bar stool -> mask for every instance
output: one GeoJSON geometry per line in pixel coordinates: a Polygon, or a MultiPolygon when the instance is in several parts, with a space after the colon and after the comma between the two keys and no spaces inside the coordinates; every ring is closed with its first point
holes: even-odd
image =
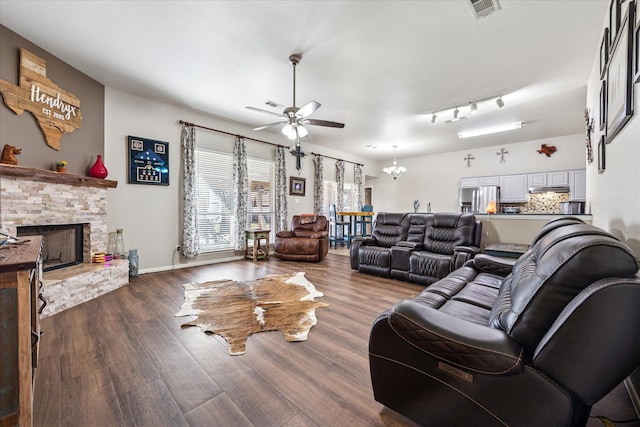
{"type": "Polygon", "coordinates": [[[330,230],[330,248],[333,243],[334,249],[337,249],[337,244],[339,240],[342,247],[346,241],[348,249],[350,247],[351,231],[351,225],[350,221],[338,220],[336,212],[335,204],[331,204],[329,208],[330,230]]]}
{"type": "MultiPolygon", "coordinates": [[[[363,237],[367,237],[367,225],[372,225],[372,216],[360,216],[362,217],[357,217],[356,222],[356,229],[361,228],[361,232],[363,237]]],[[[373,212],[373,205],[364,205],[361,210],[363,212],[373,212]]]]}

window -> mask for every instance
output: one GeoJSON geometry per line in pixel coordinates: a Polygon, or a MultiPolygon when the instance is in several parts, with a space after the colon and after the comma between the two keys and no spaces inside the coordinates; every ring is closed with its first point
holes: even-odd
{"type": "MultiPolygon", "coordinates": [[[[202,253],[224,250],[233,249],[235,242],[233,231],[236,220],[234,215],[233,196],[233,158],[231,154],[196,148],[196,169],[197,203],[200,248],[202,253]]],[[[270,161],[248,158],[249,189],[247,204],[247,228],[265,228],[274,229],[274,162],[270,161]]]]}
{"type": "MultiPolygon", "coordinates": [[[[323,206],[325,214],[328,215],[330,204],[337,204],[337,181],[325,180],[323,182],[323,196],[324,206],[323,206]]],[[[351,211],[356,209],[355,202],[355,184],[344,182],[344,190],[343,205],[344,211],[351,211]]]]}

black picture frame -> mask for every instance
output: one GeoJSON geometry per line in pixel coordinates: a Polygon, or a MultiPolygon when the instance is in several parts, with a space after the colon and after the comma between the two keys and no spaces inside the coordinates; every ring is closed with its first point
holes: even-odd
{"type": "Polygon", "coordinates": [[[600,79],[604,79],[606,73],[607,67],[609,60],[609,29],[605,28],[600,48],[600,79]]]}
{"type": "Polygon", "coordinates": [[[600,99],[599,112],[599,130],[606,133],[607,111],[607,102],[606,104],[607,99],[606,80],[602,80],[601,83],[600,99]]]}
{"type": "Polygon", "coordinates": [[[291,176],[289,184],[289,195],[300,196],[305,196],[306,178],[295,177],[291,176]]]}
{"type": "Polygon", "coordinates": [[[128,183],[165,186],[169,186],[169,143],[161,141],[133,136],[128,136],[128,183]]]}
{"type": "MultiPolygon", "coordinates": [[[[635,29],[634,44],[634,83],[640,83],[640,22],[638,22],[635,29]]],[[[635,14],[640,15],[636,9],[635,14]]]]}
{"type": "Polygon", "coordinates": [[[598,147],[598,173],[601,174],[605,171],[606,163],[606,146],[605,137],[606,136],[602,135],[599,142],[598,147]]]}
{"type": "Polygon", "coordinates": [[[633,115],[633,75],[632,71],[633,63],[633,32],[630,25],[635,19],[633,2],[631,2],[622,22],[616,42],[613,46],[607,71],[606,126],[606,142],[610,143],[622,129],[633,115]]]}
{"type": "Polygon", "coordinates": [[[620,0],[611,0],[609,7],[609,24],[610,46],[613,46],[616,40],[620,26],[621,21],[620,20],[621,5],[620,0]]]}

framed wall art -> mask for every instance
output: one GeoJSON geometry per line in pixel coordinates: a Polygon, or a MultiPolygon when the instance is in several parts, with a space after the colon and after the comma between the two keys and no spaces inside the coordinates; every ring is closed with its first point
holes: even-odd
{"type": "Polygon", "coordinates": [[[609,57],[609,29],[605,28],[600,48],[600,78],[604,80],[606,73],[609,57]]]}
{"type": "Polygon", "coordinates": [[[609,7],[609,24],[610,46],[614,45],[620,26],[620,15],[621,7],[620,0],[611,0],[609,7]]]}
{"type": "Polygon", "coordinates": [[[606,84],[606,80],[602,80],[601,83],[600,99],[599,110],[599,131],[606,131],[607,110],[607,106],[606,102],[607,98],[606,84]]]}
{"type": "MultiPolygon", "coordinates": [[[[634,72],[635,76],[634,79],[635,83],[640,83],[640,22],[636,22],[635,34],[634,39],[635,40],[634,47],[635,45],[634,52],[635,50],[634,57],[634,72]]],[[[635,15],[640,17],[640,14],[636,9],[635,15]]]]}
{"type": "Polygon", "coordinates": [[[605,171],[605,165],[606,167],[605,159],[606,145],[605,141],[605,137],[603,134],[600,139],[600,141],[598,145],[598,173],[601,174],[605,171]]]}
{"type": "Polygon", "coordinates": [[[607,70],[606,88],[607,92],[606,105],[606,142],[610,143],[629,120],[633,114],[633,75],[632,71],[633,63],[633,32],[630,24],[635,21],[634,4],[631,3],[621,25],[617,39],[612,48],[609,64],[607,70]]]}
{"type": "Polygon", "coordinates": [[[157,141],[150,139],[132,136],[128,136],[128,183],[135,184],[161,185],[165,186],[169,186],[169,153],[168,142],[157,141]]]}
{"type": "Polygon", "coordinates": [[[292,195],[301,196],[305,196],[305,183],[306,179],[304,178],[295,177],[291,176],[290,178],[289,187],[290,185],[290,190],[289,194],[292,195]]]}

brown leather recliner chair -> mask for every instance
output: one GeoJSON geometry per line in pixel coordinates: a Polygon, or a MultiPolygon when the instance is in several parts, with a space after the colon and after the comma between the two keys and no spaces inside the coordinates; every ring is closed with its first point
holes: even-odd
{"type": "Polygon", "coordinates": [[[582,426],[586,424],[591,406],[614,388],[640,364],[640,275],[640,260],[626,245],[605,231],[575,219],[563,219],[544,226],[528,251],[517,260],[507,260],[482,254],[428,287],[416,297],[398,303],[375,320],[369,340],[370,370],[376,400],[424,425],[469,426],[582,426]]]}
{"type": "Polygon", "coordinates": [[[283,260],[302,261],[320,261],[327,255],[329,247],[329,222],[325,216],[317,215],[297,215],[292,218],[291,231],[281,231],[276,234],[274,249],[274,256],[283,260]]]}

